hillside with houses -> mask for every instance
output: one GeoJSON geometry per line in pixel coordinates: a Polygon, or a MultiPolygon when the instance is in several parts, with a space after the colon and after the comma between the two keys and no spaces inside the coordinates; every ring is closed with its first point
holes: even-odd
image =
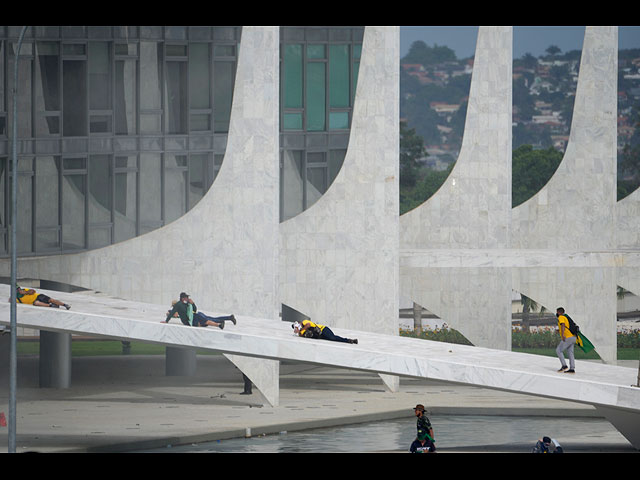
{"type": "MultiPolygon", "coordinates": [[[[426,167],[439,171],[447,169],[457,158],[462,140],[473,64],[473,58],[457,59],[451,49],[439,46],[430,47],[419,41],[412,44],[410,51],[401,61],[400,84],[401,98],[400,107],[401,119],[424,140],[427,156],[422,160],[426,167]]],[[[562,52],[556,47],[550,46],[545,55],[536,58],[529,54],[513,61],[513,148],[528,144],[538,149],[552,148],[563,152],[568,140],[580,62],[581,51],[562,52]]],[[[640,144],[640,133],[638,127],[640,103],[640,50],[619,50],[618,113],[618,143],[619,161],[627,145],[636,146],[640,144]]]]}

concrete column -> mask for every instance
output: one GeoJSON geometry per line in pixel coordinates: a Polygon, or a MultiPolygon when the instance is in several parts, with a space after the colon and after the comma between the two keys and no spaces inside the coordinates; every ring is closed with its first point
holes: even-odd
{"type": "Polygon", "coordinates": [[[165,362],[165,372],[167,376],[190,376],[195,375],[197,366],[197,360],[196,351],[192,349],[173,347],[166,347],[165,362]]]}
{"type": "Polygon", "coordinates": [[[40,336],[39,359],[39,386],[42,388],[69,388],[71,384],[71,334],[67,333],[40,330],[40,336]]]}

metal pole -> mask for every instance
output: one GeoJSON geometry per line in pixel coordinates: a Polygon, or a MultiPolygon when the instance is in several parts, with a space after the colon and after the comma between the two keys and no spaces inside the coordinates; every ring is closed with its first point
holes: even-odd
{"type": "Polygon", "coordinates": [[[12,136],[12,163],[11,206],[12,210],[11,219],[10,247],[11,251],[11,284],[10,323],[10,379],[9,418],[8,431],[9,435],[8,448],[8,453],[16,453],[16,409],[17,363],[17,318],[16,297],[17,291],[16,287],[17,279],[16,239],[17,199],[17,111],[18,61],[23,38],[28,26],[23,26],[19,38],[15,55],[14,66],[13,101],[12,136]]]}

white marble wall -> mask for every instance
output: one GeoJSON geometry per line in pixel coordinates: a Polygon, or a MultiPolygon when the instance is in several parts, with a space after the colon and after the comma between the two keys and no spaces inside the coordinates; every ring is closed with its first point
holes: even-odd
{"type": "Polygon", "coordinates": [[[467,268],[465,263],[456,260],[456,249],[483,250],[509,247],[511,218],[512,27],[479,27],[463,142],[458,160],[449,177],[440,189],[427,202],[400,217],[400,245],[404,256],[428,254],[437,258],[445,249],[452,260],[445,268],[422,267],[407,261],[401,266],[401,286],[402,292],[446,321],[448,325],[460,331],[476,345],[510,350],[511,340],[511,279],[509,269],[487,265],[480,268],[467,268]]]}
{"type": "Polygon", "coordinates": [[[399,27],[366,27],[364,36],[348,151],[341,170],[326,193],[307,210],[281,224],[280,292],[282,302],[322,324],[366,331],[375,331],[392,335],[398,335],[398,245],[399,105],[399,27]]]}
{"type": "MultiPolygon", "coordinates": [[[[617,27],[586,27],[569,142],[563,160],[554,175],[539,193],[513,210],[512,247],[524,249],[547,249],[553,252],[572,249],[575,253],[617,249],[616,197],[617,87],[617,27]]],[[[575,268],[558,268],[562,257],[557,254],[557,266],[551,263],[547,266],[514,270],[514,288],[554,312],[558,306],[563,306],[594,344],[602,359],[609,362],[616,360],[616,268],[605,262],[594,266],[575,268]]],[[[622,238],[629,239],[629,233],[622,238]]]]}
{"type": "MultiPolygon", "coordinates": [[[[278,320],[280,305],[277,292],[279,223],[279,27],[243,27],[239,53],[229,132],[225,158],[215,182],[201,201],[183,216],[170,224],[144,235],[107,247],[75,254],[19,259],[18,277],[53,280],[97,290],[123,299],[138,300],[169,306],[182,290],[189,293],[200,309],[208,313],[232,313],[278,320]]],[[[277,362],[270,365],[265,375],[255,375],[257,369],[250,366],[246,361],[235,357],[234,362],[244,370],[272,402],[277,403],[277,362]]],[[[9,276],[10,263],[4,260],[1,264],[3,274],[9,276]]],[[[253,361],[263,367],[266,361],[253,361]]]]}

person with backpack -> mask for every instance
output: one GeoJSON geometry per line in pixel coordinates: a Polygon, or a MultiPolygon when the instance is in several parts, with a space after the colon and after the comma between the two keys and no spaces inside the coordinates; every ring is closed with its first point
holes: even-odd
{"type": "Polygon", "coordinates": [[[556,349],[556,353],[561,363],[561,367],[557,372],[571,373],[575,373],[575,366],[574,347],[576,343],[578,333],[576,324],[573,321],[565,312],[564,308],[558,306],[556,316],[558,319],[558,327],[561,340],[556,349]],[[568,354],[569,358],[569,368],[567,366],[564,355],[565,350],[568,354]]]}

